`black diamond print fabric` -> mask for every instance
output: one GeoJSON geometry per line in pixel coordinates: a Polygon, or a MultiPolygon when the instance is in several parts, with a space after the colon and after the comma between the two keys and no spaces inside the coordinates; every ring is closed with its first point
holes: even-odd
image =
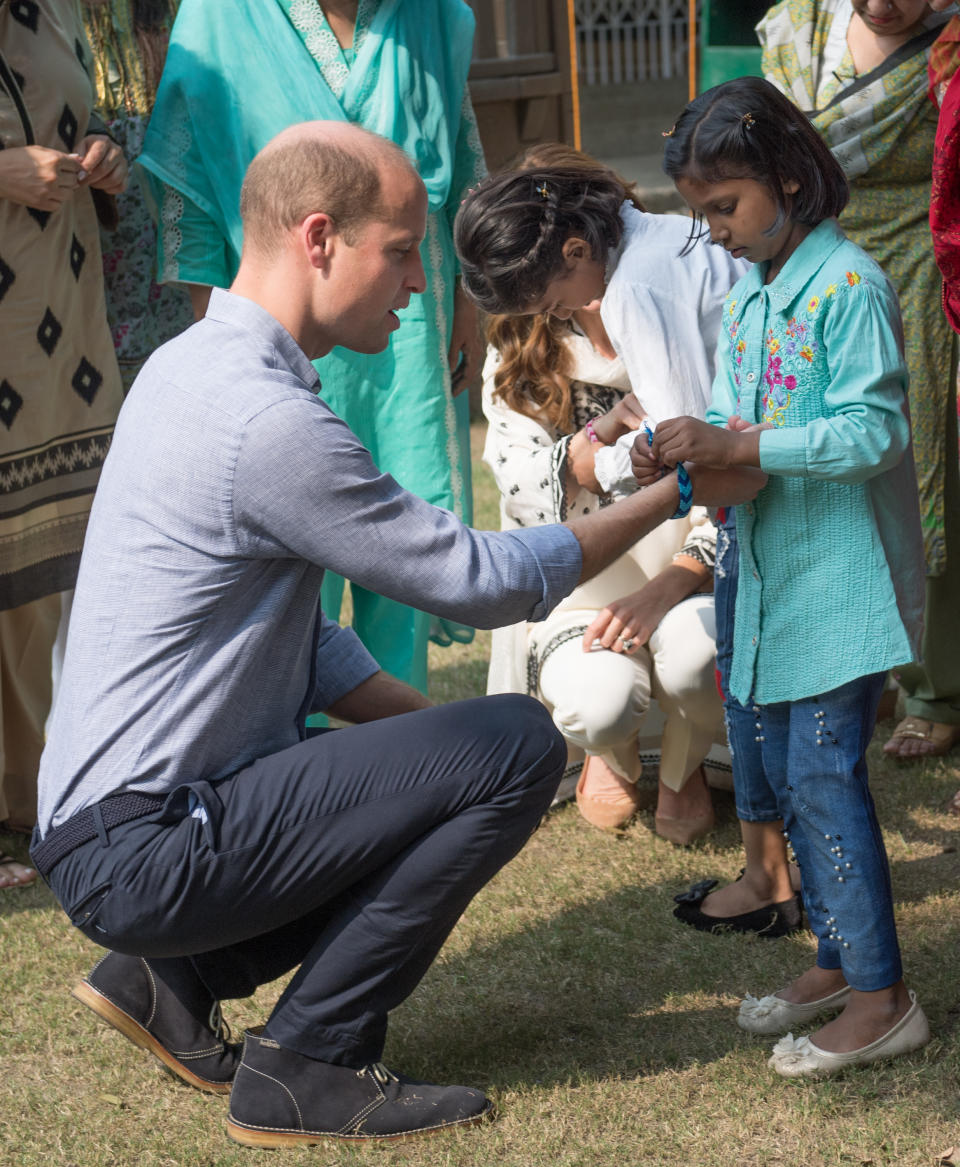
{"type": "Polygon", "coordinates": [[[42,231],[46,226],[52,212],[44,211],[30,207],[26,207],[27,212],[38,224],[42,231]]]}
{"type": "Polygon", "coordinates": [[[47,355],[51,356],[59,340],[63,330],[62,326],[48,307],[45,312],[43,319],[37,331],[37,338],[41,347],[47,355]]]}
{"type": "Polygon", "coordinates": [[[0,300],[1,302],[15,279],[15,273],[4,260],[0,256],[0,300]]]}
{"type": "Polygon", "coordinates": [[[75,278],[79,280],[79,275],[83,265],[86,253],[84,248],[75,234],[72,237],[70,253],[70,266],[75,278]]]}
{"type": "Polygon", "coordinates": [[[39,6],[34,0],[11,0],[10,11],[12,17],[36,34],[38,28],[39,6]]]}
{"type": "Polygon", "coordinates": [[[73,389],[86,401],[88,405],[92,403],[103,380],[102,374],[84,357],[78,366],[71,381],[73,389]]]}
{"type": "Polygon", "coordinates": [[[76,141],[78,126],[77,120],[69,106],[65,104],[58,123],[58,132],[68,151],[72,152],[76,141]]]}
{"type": "Polygon", "coordinates": [[[13,422],[23,404],[23,399],[5,378],[0,383],[0,420],[9,430],[12,426],[13,422]]]}

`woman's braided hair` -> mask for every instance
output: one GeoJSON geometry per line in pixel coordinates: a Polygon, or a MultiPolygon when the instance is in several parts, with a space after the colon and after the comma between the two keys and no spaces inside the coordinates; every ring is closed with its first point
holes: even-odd
{"type": "Polygon", "coordinates": [[[479,307],[488,312],[522,313],[543,297],[550,281],[564,272],[563,244],[572,236],[586,240],[594,259],[605,263],[608,252],[619,244],[623,231],[619,208],[628,194],[622,182],[606,167],[599,163],[594,166],[548,165],[490,176],[468,194],[457,215],[454,231],[456,249],[461,263],[462,285],[479,307]]]}

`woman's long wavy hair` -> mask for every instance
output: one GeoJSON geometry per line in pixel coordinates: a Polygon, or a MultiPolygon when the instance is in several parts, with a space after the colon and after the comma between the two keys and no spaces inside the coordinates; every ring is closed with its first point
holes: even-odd
{"type": "MultiPolygon", "coordinates": [[[[488,318],[487,340],[500,354],[501,360],[494,377],[494,394],[507,408],[544,423],[561,432],[569,432],[573,427],[573,407],[569,372],[571,363],[566,341],[571,325],[545,313],[533,316],[493,315],[488,318]]],[[[602,178],[605,186],[616,185],[622,193],[619,201],[629,200],[638,210],[644,210],[635,186],[611,169],[591,157],[562,143],[543,143],[527,150],[512,169],[521,172],[549,169],[580,173],[587,180],[602,178]]]]}

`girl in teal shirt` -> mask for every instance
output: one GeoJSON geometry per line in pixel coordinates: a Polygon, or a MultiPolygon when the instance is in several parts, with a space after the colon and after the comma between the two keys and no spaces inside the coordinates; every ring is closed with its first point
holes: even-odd
{"type": "Polygon", "coordinates": [[[742,78],[710,90],[688,106],[667,138],[665,168],[696,215],[693,236],[704,221],[712,242],[756,265],[732,289],[725,305],[711,409],[705,422],[686,417],[659,424],[650,449],[641,437],[633,455],[640,475],[688,460],[716,466],[759,466],[770,479],[753,504],[736,508],[741,557],[727,715],[732,750],[759,758],[761,766],[738,766],[737,810],[744,819],[781,817],[801,868],[805,909],[818,942],[817,963],[780,992],[741,1004],[739,1023],[753,1032],[786,1034],[774,1049],[769,1065],[785,1076],[820,1074],[916,1049],[930,1039],[926,1018],[902,977],[887,858],[868,785],[865,755],[887,669],[911,661],[916,651],[923,604],[923,556],[906,399],[907,379],[897,298],[880,268],[845,237],[835,221],[848,200],[843,172],[804,115],[763,79],[742,78]],[[809,1037],[788,1034],[819,1014],[841,1012],[809,1037]]]}

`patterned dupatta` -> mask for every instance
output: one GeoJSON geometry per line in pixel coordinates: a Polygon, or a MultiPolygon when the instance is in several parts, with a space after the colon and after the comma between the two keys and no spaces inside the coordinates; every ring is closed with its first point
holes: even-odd
{"type": "Polygon", "coordinates": [[[930,221],[937,263],[943,276],[942,306],[953,329],[960,333],[960,185],[957,178],[960,173],[960,72],[957,65],[960,57],[960,17],[954,17],[939,39],[931,55],[930,70],[931,87],[935,93],[942,93],[933,167],[930,215],[930,221]]]}
{"type": "Polygon", "coordinates": [[[257,151],[281,130],[299,122],[316,119],[355,121],[402,146],[426,183],[431,211],[443,206],[449,194],[460,111],[471,54],[474,16],[466,4],[438,3],[434,0],[383,0],[366,31],[339,100],[328,85],[308,43],[312,18],[321,11],[315,0],[231,0],[230,4],[198,0],[184,0],[172,31],[166,64],[139,164],[158,207],[162,204],[162,183],[187,196],[217,223],[238,262],[242,239],[238,196],[245,170],[257,151]]]}
{"type": "Polygon", "coordinates": [[[853,11],[850,0],[783,0],[762,19],[756,30],[764,51],[764,74],[809,115],[851,181],[879,164],[904,136],[909,135],[928,98],[927,63],[931,44],[949,16],[931,13],[924,21],[924,31],[871,73],[858,79],[845,38],[853,11]]]}

